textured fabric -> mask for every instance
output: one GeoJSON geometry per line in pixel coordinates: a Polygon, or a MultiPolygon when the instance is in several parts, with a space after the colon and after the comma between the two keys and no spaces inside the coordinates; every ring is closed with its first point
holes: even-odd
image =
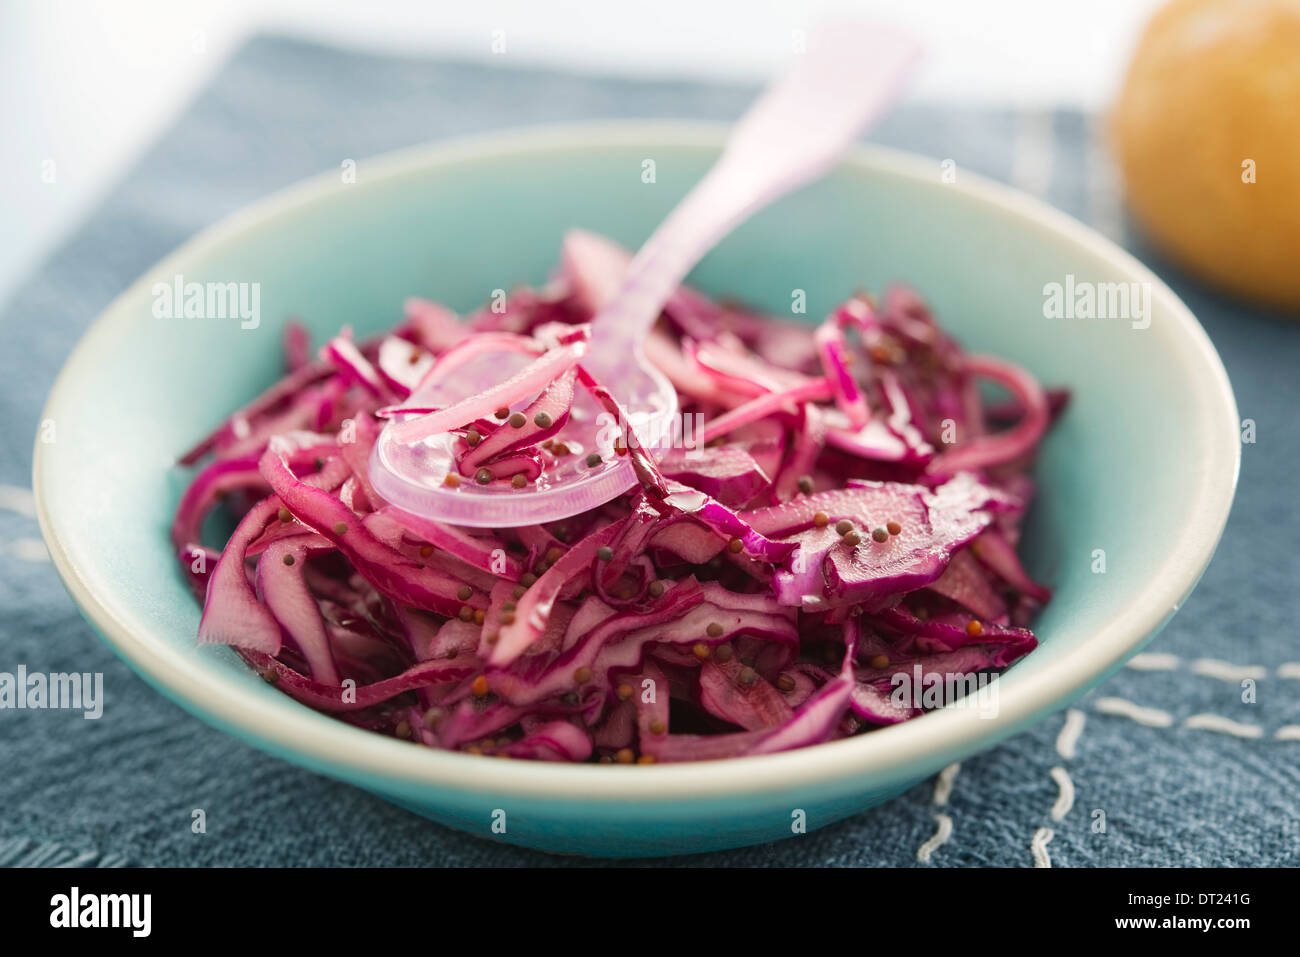
{"type": "MultiPolygon", "coordinates": [[[[0,864],[267,865],[578,864],[448,831],[367,794],[275,760],[191,718],[136,678],[81,621],[44,555],[26,490],[40,408],[62,361],[85,327],[129,281],[199,228],[270,191],[342,161],[421,141],[510,125],[621,116],[734,118],[753,93],[738,87],[591,79],[542,72],[373,57],[264,37],[245,46],[60,251],[20,288],[0,319],[5,345],[0,364],[0,672],[104,671],[107,720],[87,721],[76,713],[0,710],[0,864]],[[190,832],[193,808],[206,810],[207,834],[190,832]]],[[[1241,487],[1228,532],[1197,593],[1140,662],[1165,670],[1127,668],[1077,705],[1084,722],[1071,758],[1058,752],[1062,714],[883,806],[831,827],[774,845],[678,859],[681,864],[786,865],[1033,865],[1296,865],[1300,840],[1300,742],[1279,729],[1300,726],[1300,669],[1294,629],[1297,618],[1295,472],[1300,463],[1300,421],[1295,369],[1300,327],[1214,297],[1134,245],[1176,288],[1204,323],[1229,369],[1244,416],[1255,420],[1258,441],[1245,446],[1241,487]],[[1201,657],[1257,668],[1257,704],[1242,703],[1239,678],[1207,675],[1201,657]],[[1252,738],[1183,723],[1205,713],[1257,729],[1252,738]],[[1113,698],[1160,711],[1167,726],[1149,727],[1121,713],[1113,698]],[[1060,766],[1073,784],[1073,808],[1054,821],[1065,805],[1060,766]]],[[[1124,239],[1115,193],[1095,146],[1095,123],[1076,113],[1019,114],[906,108],[887,119],[873,136],[1042,193],[1056,205],[1124,239]]]]}

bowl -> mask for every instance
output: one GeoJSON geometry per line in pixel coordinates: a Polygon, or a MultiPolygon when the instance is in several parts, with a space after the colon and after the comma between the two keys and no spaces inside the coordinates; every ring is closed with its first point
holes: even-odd
{"type": "Polygon", "coordinates": [[[712,125],[637,122],[525,130],[417,148],[358,164],[354,183],[334,173],[288,189],[205,230],[134,283],[96,321],[70,356],[50,396],[44,417],[57,423],[57,442],[37,444],[33,479],[42,529],[57,570],[88,620],[142,678],[195,715],[286,760],[345,781],[462,831],[550,851],[625,857],[708,851],[791,837],[802,817],[809,831],[882,802],[955,760],[991,746],[1072,702],[1144,645],[1180,607],[1208,563],[1228,515],[1239,467],[1238,418],[1227,375],[1202,328],[1175,295],[1136,259],[1072,219],[1020,193],[966,173],[946,183],[939,161],[873,148],[857,149],[825,179],[771,207],[737,230],[698,267],[691,280],[710,293],[735,295],[775,313],[789,314],[796,289],[807,293],[807,317],[817,317],[857,288],[879,290],[895,279],[913,284],[966,346],[1021,362],[1044,382],[1073,389],[1072,403],[1043,446],[1037,470],[1039,488],[1022,547],[1029,570],[1057,591],[1034,625],[1043,643],[997,681],[997,709],[949,708],[854,738],[770,756],[663,766],[566,765],[498,760],[432,750],[365,732],[301,706],[257,677],[227,648],[195,647],[199,610],[182,578],[167,537],[171,514],[189,474],[173,465],[179,453],[279,375],[282,322],[300,315],[319,340],[349,323],[360,335],[395,323],[404,297],[419,293],[465,311],[518,282],[541,282],[556,263],[563,232],[580,225],[636,247],[716,157],[727,131],[712,125]],[[251,318],[160,318],[153,307],[179,276],[184,281],[258,283],[261,315],[251,318]],[[1053,302],[1054,283],[1076,295],[1088,284],[1136,283],[1127,318],[1083,318],[1053,302]]]}

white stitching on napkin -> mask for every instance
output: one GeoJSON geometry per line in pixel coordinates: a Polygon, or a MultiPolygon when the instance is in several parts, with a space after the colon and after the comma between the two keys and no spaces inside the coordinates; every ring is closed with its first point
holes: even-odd
{"type": "Polygon", "coordinates": [[[1062,821],[1074,804],[1074,789],[1072,781],[1064,767],[1056,766],[1049,771],[1059,789],[1059,795],[1050,812],[1051,818],[1056,821],[1062,821]]]}
{"type": "Polygon", "coordinates": [[[102,853],[96,850],[78,850],[59,842],[38,842],[29,838],[0,839],[0,868],[28,868],[41,867],[80,868],[87,867],[114,868],[127,866],[125,858],[115,853],[102,853]]]}
{"type": "Polygon", "coordinates": [[[1220,732],[1242,738],[1261,738],[1264,731],[1258,725],[1240,723],[1218,715],[1206,713],[1189,716],[1183,723],[1184,727],[1220,732]]]}
{"type": "MultiPolygon", "coordinates": [[[[937,832],[919,847],[917,853],[917,860],[923,863],[928,863],[934,850],[948,841],[952,832],[952,819],[943,813],[936,813],[935,818],[939,825],[937,832]]],[[[941,770],[936,777],[933,794],[933,802],[935,806],[945,806],[951,795],[955,779],[961,768],[960,762],[954,762],[941,770]]]]}
{"type": "Polygon", "coordinates": [[[0,485],[0,509],[8,510],[31,517],[36,517],[36,509],[34,495],[30,489],[9,485],[0,485]]]}
{"type": "MultiPolygon", "coordinates": [[[[1072,780],[1064,767],[1059,765],[1051,768],[1049,772],[1058,788],[1058,795],[1049,813],[1053,820],[1061,822],[1073,807],[1075,793],[1072,780]]],[[[1075,755],[1076,744],[1086,721],[1086,716],[1081,710],[1071,708],[1067,711],[1064,724],[1057,737],[1056,748],[1063,758],[1069,759],[1075,755]]],[[[1045,846],[1055,837],[1052,828],[1041,827],[1035,832],[1030,845],[1035,867],[1051,868],[1052,864],[1045,846]]]]}
{"type": "Polygon", "coordinates": [[[1135,670],[1146,671],[1157,671],[1176,670],[1180,665],[1180,660],[1177,655],[1161,653],[1142,653],[1134,656],[1127,662],[1127,666],[1135,670]]]}
{"type": "MultiPolygon", "coordinates": [[[[1240,665],[1218,659],[1200,658],[1193,661],[1190,666],[1191,672],[1203,676],[1217,678],[1232,682],[1239,682],[1246,679],[1259,680],[1268,676],[1268,668],[1264,666],[1240,665]]],[[[1126,664],[1129,668],[1140,671],[1176,671],[1181,665],[1181,659],[1176,655],[1165,653],[1142,653],[1132,657],[1126,664]]],[[[1288,662],[1277,666],[1276,672],[1279,677],[1300,679],[1300,662],[1288,662]]]]}
{"type": "Polygon", "coordinates": [[[1072,759],[1075,755],[1077,742],[1085,723],[1086,717],[1085,712],[1072,708],[1067,711],[1065,722],[1056,740],[1056,749],[1063,759],[1072,759]]]}
{"type": "Polygon", "coordinates": [[[916,857],[920,863],[929,863],[933,852],[947,842],[952,832],[952,822],[950,816],[937,812],[934,816],[938,824],[938,828],[935,834],[919,847],[916,857]]]}
{"type": "Polygon", "coordinates": [[[1259,666],[1238,665],[1218,659],[1202,658],[1192,662],[1191,669],[1195,674],[1216,678],[1235,683],[1248,679],[1259,680],[1267,677],[1267,669],[1259,666]]]}
{"type": "Polygon", "coordinates": [[[1122,698],[1107,697],[1098,699],[1095,703],[1095,708],[1102,713],[1126,717],[1140,724],[1151,727],[1170,727],[1175,719],[1167,712],[1152,708],[1145,708],[1122,698]]]}
{"type": "Polygon", "coordinates": [[[31,538],[19,538],[8,544],[0,542],[0,549],[5,549],[11,555],[19,560],[32,563],[44,563],[50,561],[48,551],[43,540],[31,538]]]}
{"type": "Polygon", "coordinates": [[[1052,829],[1043,826],[1035,832],[1030,846],[1035,868],[1048,868],[1052,867],[1051,858],[1045,846],[1055,837],[1052,829]]]}
{"type": "MultiPolygon", "coordinates": [[[[0,541],[0,553],[6,553],[21,561],[36,563],[44,563],[50,560],[45,544],[40,538],[21,537],[9,542],[0,541]]],[[[0,484],[0,510],[10,511],[29,517],[36,517],[36,508],[34,496],[30,489],[11,485],[0,484]]]]}
{"type": "Polygon", "coordinates": [[[953,763],[941,770],[936,777],[933,795],[933,803],[937,806],[943,806],[947,804],[954,785],[954,780],[960,769],[960,763],[953,763]]]}

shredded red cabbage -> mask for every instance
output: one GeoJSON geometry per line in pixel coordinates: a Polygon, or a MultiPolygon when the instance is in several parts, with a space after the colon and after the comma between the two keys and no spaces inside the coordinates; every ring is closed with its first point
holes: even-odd
{"type": "Polygon", "coordinates": [[[576,232],[566,240],[561,267],[547,287],[518,289],[499,307],[464,317],[422,298],[407,301],[404,320],[385,337],[356,343],[346,329],[312,356],[304,327],[290,322],[284,339],[286,376],[184,455],[181,464],[203,466],[180,501],[171,535],[188,580],[204,601],[199,640],[232,645],[264,678],[304,704],[365,728],[430,747],[517,758],[642,764],[752,755],[815,744],[909,719],[939,704],[895,695],[899,675],[975,676],[1007,667],[1037,645],[1027,625],[1051,592],[1028,575],[1016,554],[1037,447],[1068,398],[1003,360],[966,355],[911,290],[892,289],[880,307],[864,295],[853,296],[816,328],[780,320],[682,288],[670,301],[645,350],[679,391],[685,442],[655,460],[629,429],[614,447],[635,464],[641,485],[601,508],[543,526],[490,530],[446,526],[383,502],[365,473],[371,448],[389,415],[405,410],[407,439],[450,430],[458,437],[460,481],[529,482],[568,456],[583,454],[556,436],[573,434],[575,402],[618,414],[615,398],[583,368],[587,322],[620,279],[627,253],[602,238],[576,232]],[[436,371],[502,348],[526,356],[524,368],[494,389],[439,410],[402,405],[436,371]],[[201,540],[214,510],[235,524],[220,553],[201,540]],[[1010,399],[986,408],[977,387],[983,378],[1003,387],[1010,399]]]}

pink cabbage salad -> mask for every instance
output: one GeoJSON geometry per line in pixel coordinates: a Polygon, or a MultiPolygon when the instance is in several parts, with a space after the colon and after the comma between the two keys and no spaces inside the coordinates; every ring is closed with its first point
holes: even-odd
{"type": "Polygon", "coordinates": [[[412,298],[399,325],[378,338],[355,342],[347,329],[313,353],[303,326],[289,323],[284,344],[286,375],[182,457],[182,465],[205,463],[181,498],[171,533],[176,552],[203,609],[198,640],[231,645],[268,681],[300,702],[355,725],[431,747],[504,757],[645,764],[763,754],[833,740],[918,716],[925,708],[895,692],[897,675],[972,675],[1005,668],[1037,645],[1027,625],[1051,593],[1027,575],[1015,551],[1034,482],[1027,474],[1042,436],[1067,400],[1007,361],[964,353],[912,291],[893,287],[881,303],[855,294],[816,326],[773,318],[683,287],[666,306],[645,352],[677,389],[683,414],[701,425],[690,447],[651,457],[630,433],[605,454],[629,455],[636,463],[639,486],[603,507],[546,525],[489,530],[442,525],[383,502],[368,481],[367,459],[385,418],[402,405],[436,362],[503,347],[528,352],[553,371],[491,414],[457,430],[462,480],[527,486],[568,456],[595,456],[594,446],[554,438],[582,393],[617,412],[613,397],[566,353],[628,262],[624,251],[598,236],[573,233],[553,280],[462,318],[437,303],[412,298]],[[204,521],[217,508],[239,521],[220,552],[203,544],[204,521]],[[978,381],[992,381],[1010,396],[1001,405],[982,404],[978,381]]]}

